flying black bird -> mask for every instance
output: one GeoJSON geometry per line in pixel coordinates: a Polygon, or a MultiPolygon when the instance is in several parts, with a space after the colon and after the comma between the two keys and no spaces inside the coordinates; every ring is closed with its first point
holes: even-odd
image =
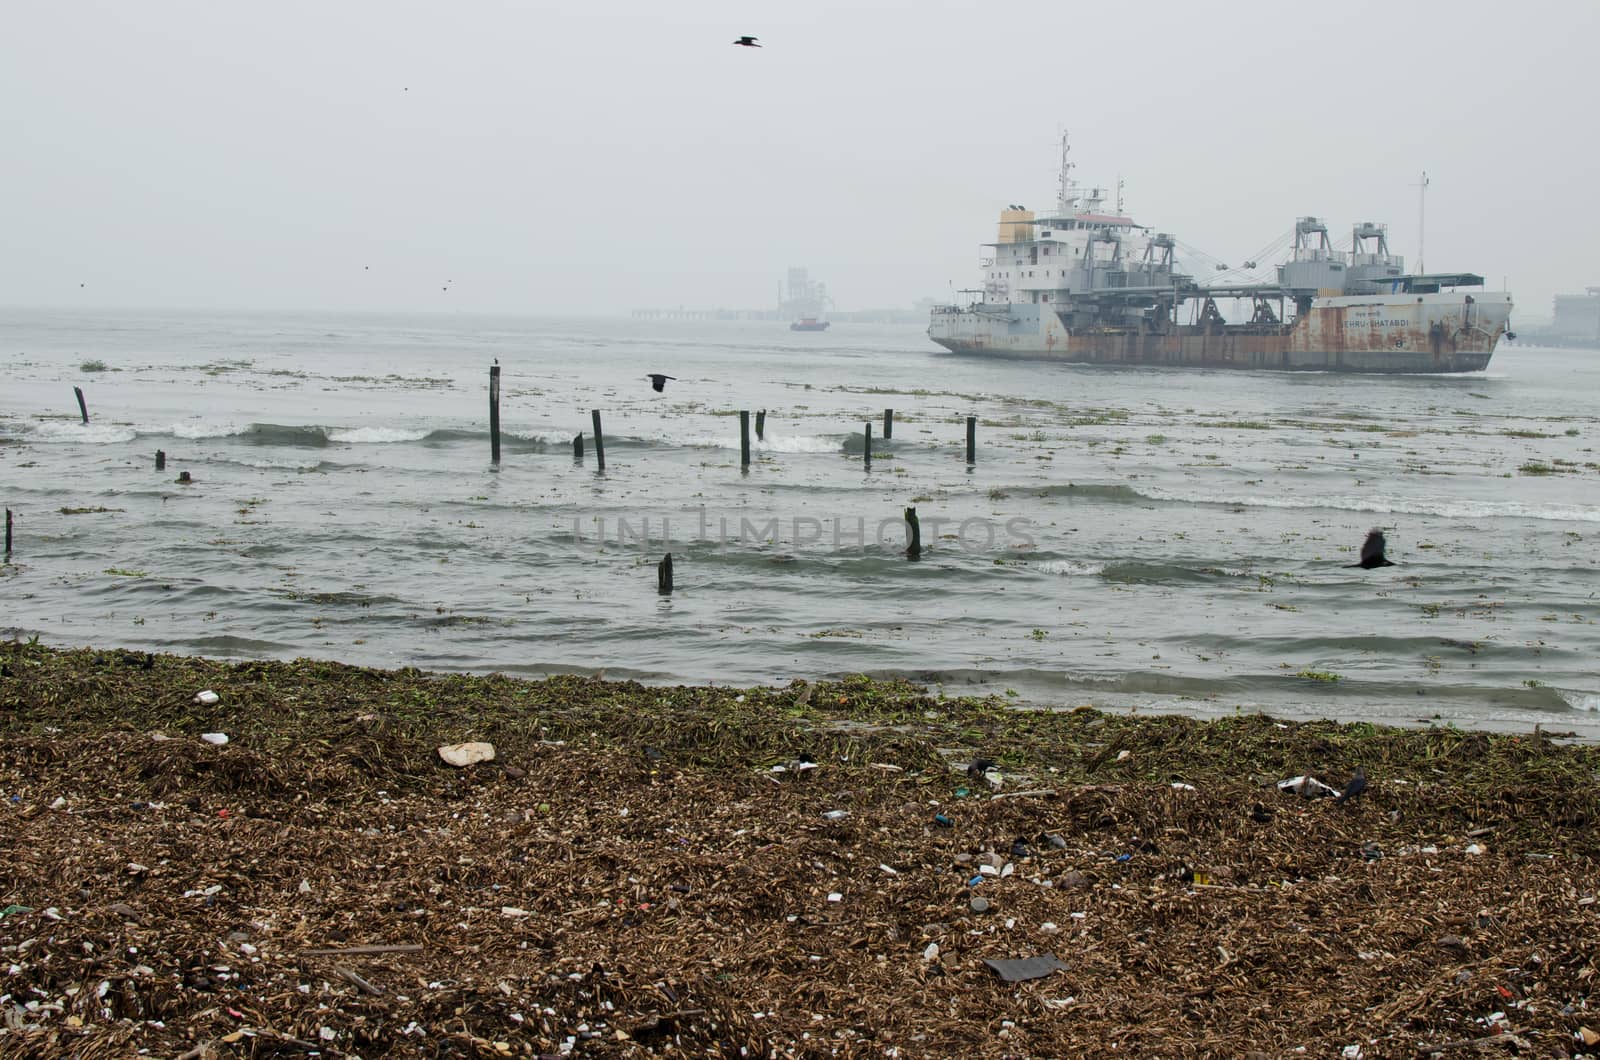
{"type": "Polygon", "coordinates": [[[1367,569],[1396,565],[1385,557],[1386,540],[1382,529],[1375,528],[1370,530],[1361,547],[1359,563],[1345,566],[1367,569]]]}
{"type": "Polygon", "coordinates": [[[756,42],[758,38],[751,36],[742,36],[738,39],[731,43],[735,45],[749,47],[763,47],[756,42]]]}
{"type": "Polygon", "coordinates": [[[1342,792],[1334,798],[1334,802],[1346,802],[1359,796],[1367,789],[1367,779],[1363,768],[1357,767],[1354,773],[1342,792]]]}
{"type": "Polygon", "coordinates": [[[651,381],[652,389],[657,392],[664,392],[665,381],[676,379],[672,376],[656,373],[651,373],[646,375],[651,381]]]}

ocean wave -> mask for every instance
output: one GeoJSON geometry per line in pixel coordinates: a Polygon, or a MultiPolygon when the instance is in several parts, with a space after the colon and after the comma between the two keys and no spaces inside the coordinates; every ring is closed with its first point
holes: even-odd
{"type": "MultiPolygon", "coordinates": [[[[752,437],[751,446],[753,452],[795,453],[839,453],[845,446],[845,435],[801,435],[797,436],[775,436],[759,440],[752,437]]],[[[740,447],[740,437],[735,433],[730,435],[697,435],[665,440],[662,444],[690,448],[710,448],[737,451],[740,447]]],[[[883,451],[876,441],[874,447],[875,451],[883,451]]],[[[861,449],[858,441],[856,452],[861,449]]]]}
{"type": "Polygon", "coordinates": [[[110,424],[43,421],[33,426],[32,433],[38,440],[50,443],[63,442],[75,442],[85,444],[116,444],[131,441],[138,435],[132,427],[110,424]]]}
{"type": "Polygon", "coordinates": [[[350,429],[334,429],[327,432],[328,442],[339,444],[377,444],[411,442],[424,440],[431,433],[425,430],[378,427],[363,427],[350,429]]]}
{"type": "Polygon", "coordinates": [[[1577,522],[1600,522],[1600,507],[1580,504],[1543,505],[1520,502],[1419,500],[1397,498],[1324,495],[1307,497],[1248,495],[1232,497],[1156,489],[1145,495],[1154,502],[1292,509],[1329,509],[1364,513],[1432,516],[1463,520],[1517,518],[1577,522]]]}
{"type": "Polygon", "coordinates": [[[1067,560],[1046,560],[1026,563],[1027,567],[1049,573],[1067,576],[1095,576],[1103,573],[1105,569],[1104,564],[1067,560]]]}
{"type": "Polygon", "coordinates": [[[196,440],[229,437],[243,433],[248,430],[250,425],[231,422],[199,422],[175,423],[163,426],[142,426],[136,429],[139,436],[167,436],[189,440],[196,440]]]}
{"type": "Polygon", "coordinates": [[[1600,713],[1600,695],[1589,693],[1564,691],[1558,690],[1558,694],[1574,709],[1592,712],[1600,713]]]}

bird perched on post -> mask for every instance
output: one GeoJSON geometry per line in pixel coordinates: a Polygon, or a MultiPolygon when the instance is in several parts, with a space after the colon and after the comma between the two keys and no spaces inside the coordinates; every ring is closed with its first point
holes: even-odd
{"type": "Polygon", "coordinates": [[[1381,527],[1370,530],[1361,547],[1359,563],[1345,566],[1369,569],[1395,565],[1385,557],[1386,540],[1381,527]]]}
{"type": "Polygon", "coordinates": [[[741,36],[740,38],[732,42],[735,45],[749,47],[763,47],[757,43],[757,38],[752,36],[741,36]]]}
{"type": "Polygon", "coordinates": [[[652,389],[657,392],[664,392],[665,381],[672,380],[676,378],[667,375],[656,373],[651,373],[646,375],[651,381],[652,389]]]}
{"type": "Polygon", "coordinates": [[[1368,783],[1363,768],[1357,767],[1349,781],[1341,793],[1334,798],[1334,803],[1346,802],[1359,796],[1367,789],[1368,783]]]}

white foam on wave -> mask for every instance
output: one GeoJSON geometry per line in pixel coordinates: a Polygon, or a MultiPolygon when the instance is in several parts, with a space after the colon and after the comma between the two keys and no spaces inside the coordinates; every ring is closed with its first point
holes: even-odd
{"type": "MultiPolygon", "coordinates": [[[[843,438],[838,435],[814,435],[810,436],[770,436],[761,440],[751,439],[752,451],[759,452],[810,453],[831,453],[840,451],[843,438]]],[[[699,435],[672,440],[668,444],[691,448],[712,448],[730,450],[738,450],[740,445],[738,434],[727,436],[699,435]]]]}
{"type": "Polygon", "coordinates": [[[529,430],[527,431],[508,431],[502,432],[507,436],[522,440],[548,445],[571,445],[574,435],[545,430],[529,430]]]}
{"type": "Polygon", "coordinates": [[[164,426],[140,427],[137,432],[142,435],[167,435],[178,438],[194,440],[235,436],[249,431],[249,424],[242,424],[231,422],[208,422],[174,423],[164,426]]]}
{"type": "Polygon", "coordinates": [[[364,427],[360,428],[331,430],[328,434],[329,441],[334,443],[365,444],[397,443],[419,441],[425,438],[430,431],[423,429],[406,429],[382,427],[364,427]]]}
{"type": "Polygon", "coordinates": [[[1030,562],[1028,566],[1045,572],[1067,576],[1095,576],[1104,572],[1104,565],[1070,560],[1046,560],[1037,562],[1030,562]]]}
{"type": "Polygon", "coordinates": [[[1558,691],[1562,698],[1575,709],[1600,713],[1600,694],[1578,692],[1558,691]]]}
{"type": "Polygon", "coordinates": [[[1503,518],[1522,518],[1555,521],[1600,522],[1600,507],[1580,504],[1540,505],[1518,502],[1419,500],[1379,497],[1359,497],[1332,495],[1305,497],[1250,495],[1236,497],[1154,489],[1142,494],[1153,500],[1286,509],[1329,509],[1368,513],[1432,516],[1464,520],[1503,518]]]}
{"type": "Polygon", "coordinates": [[[138,433],[131,427],[108,424],[90,423],[55,422],[45,421],[33,426],[33,433],[39,440],[50,443],[63,442],[75,442],[85,444],[114,444],[132,441],[138,433]]]}

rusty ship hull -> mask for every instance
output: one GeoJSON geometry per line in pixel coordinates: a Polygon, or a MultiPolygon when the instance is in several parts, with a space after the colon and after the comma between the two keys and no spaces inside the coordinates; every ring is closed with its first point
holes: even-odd
{"type": "Polygon", "coordinates": [[[933,341],[955,353],[1059,361],[1073,363],[1397,374],[1438,374],[1480,371],[1488,366],[1498,340],[1507,333],[1512,302],[1509,293],[1483,292],[1473,295],[1441,293],[1392,297],[1352,296],[1311,298],[1291,322],[1228,323],[1202,313],[1196,323],[1175,323],[1171,310],[1152,313],[1135,322],[1073,326],[1074,310],[1045,304],[995,304],[940,308],[933,314],[928,333],[933,341]]]}

